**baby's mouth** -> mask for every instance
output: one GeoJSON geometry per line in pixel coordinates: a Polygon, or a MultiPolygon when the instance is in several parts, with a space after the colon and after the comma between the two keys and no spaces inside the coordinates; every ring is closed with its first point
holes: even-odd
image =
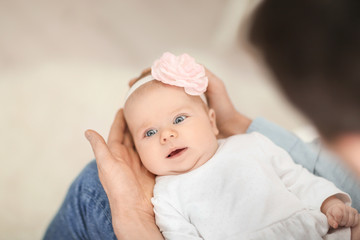
{"type": "Polygon", "coordinates": [[[187,151],[187,147],[183,148],[180,148],[175,150],[171,152],[170,153],[167,157],[168,158],[172,158],[178,156],[184,152],[186,149],[187,151]]]}

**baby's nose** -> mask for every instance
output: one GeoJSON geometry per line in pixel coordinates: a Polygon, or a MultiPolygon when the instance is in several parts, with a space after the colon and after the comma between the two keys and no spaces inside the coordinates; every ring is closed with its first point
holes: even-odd
{"type": "Polygon", "coordinates": [[[161,135],[161,143],[163,144],[170,140],[170,139],[175,138],[178,136],[177,132],[175,130],[171,129],[166,129],[168,130],[164,130],[161,135]]]}

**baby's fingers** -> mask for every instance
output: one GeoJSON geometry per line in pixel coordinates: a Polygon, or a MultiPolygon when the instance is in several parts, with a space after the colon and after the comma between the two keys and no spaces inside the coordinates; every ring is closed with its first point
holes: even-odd
{"type": "Polygon", "coordinates": [[[327,217],[328,221],[328,223],[331,227],[335,229],[338,228],[338,224],[334,217],[333,216],[329,214],[327,217]]]}
{"type": "Polygon", "coordinates": [[[347,226],[347,225],[349,222],[350,213],[349,215],[349,209],[344,209],[343,208],[342,213],[343,211],[341,221],[339,223],[340,226],[347,226]]]}
{"type": "Polygon", "coordinates": [[[344,226],[347,222],[348,218],[345,219],[344,215],[346,215],[343,208],[335,207],[331,209],[327,214],[329,224],[334,228],[336,228],[339,226],[344,226]],[[330,220],[331,218],[331,222],[330,220]],[[344,222],[346,223],[343,223],[344,222]]]}

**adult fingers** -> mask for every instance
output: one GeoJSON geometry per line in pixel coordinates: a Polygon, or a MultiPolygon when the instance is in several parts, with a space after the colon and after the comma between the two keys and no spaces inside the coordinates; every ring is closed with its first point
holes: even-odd
{"type": "Polygon", "coordinates": [[[204,67],[205,71],[205,75],[208,77],[210,81],[215,79],[219,79],[215,74],[211,72],[208,68],[204,67]]]}
{"type": "Polygon", "coordinates": [[[354,226],[357,226],[355,225],[360,224],[360,214],[358,213],[355,214],[354,222],[354,226]]]}
{"type": "Polygon", "coordinates": [[[134,146],[133,140],[128,128],[126,127],[124,131],[124,140],[123,142],[126,147],[128,147],[133,148],[134,146]]]}
{"type": "Polygon", "coordinates": [[[353,226],[355,218],[355,215],[351,210],[348,214],[348,220],[346,224],[343,226],[348,227],[349,227],[353,226]]]}
{"type": "Polygon", "coordinates": [[[138,77],[134,78],[132,78],[129,82],[129,84],[128,82],[129,87],[133,87],[132,86],[138,79],[138,77]]]}
{"type": "Polygon", "coordinates": [[[143,69],[140,76],[149,74],[150,72],[151,74],[151,67],[146,67],[148,68],[143,69]]]}
{"type": "Polygon", "coordinates": [[[130,87],[140,79],[141,79],[150,74],[151,72],[151,68],[149,67],[147,68],[145,68],[140,75],[140,76],[137,77],[130,80],[129,83],[129,87],[130,87]]]}
{"type": "Polygon", "coordinates": [[[96,132],[92,130],[86,130],[85,135],[88,140],[89,141],[95,156],[97,162],[98,168],[105,168],[110,165],[112,164],[112,160],[113,158],[111,153],[103,138],[96,132]]]}
{"type": "Polygon", "coordinates": [[[209,82],[208,87],[206,93],[206,97],[208,101],[209,106],[215,110],[218,116],[217,120],[221,120],[221,118],[232,118],[229,116],[233,116],[236,111],[236,110],[226,90],[224,83],[216,76],[207,69],[205,67],[206,75],[208,78],[209,82]]]}
{"type": "Polygon", "coordinates": [[[358,223],[359,225],[359,214],[356,209],[354,209],[352,208],[350,212],[349,221],[347,225],[347,227],[353,227],[357,225],[358,223]]]}
{"type": "Polygon", "coordinates": [[[110,147],[113,143],[123,143],[124,137],[124,132],[126,124],[125,121],[123,111],[123,109],[120,109],[117,113],[115,117],[114,121],[111,127],[108,139],[108,143],[110,147]]]}
{"type": "Polygon", "coordinates": [[[129,164],[131,165],[134,171],[139,171],[140,168],[141,170],[141,166],[142,164],[140,158],[136,150],[135,149],[131,149],[129,152],[131,159],[130,158],[131,162],[129,164]]]}
{"type": "Polygon", "coordinates": [[[208,86],[207,93],[210,93],[217,92],[219,88],[223,88],[225,87],[223,81],[208,69],[205,67],[204,66],[205,70],[205,74],[207,77],[209,82],[208,86]]]}

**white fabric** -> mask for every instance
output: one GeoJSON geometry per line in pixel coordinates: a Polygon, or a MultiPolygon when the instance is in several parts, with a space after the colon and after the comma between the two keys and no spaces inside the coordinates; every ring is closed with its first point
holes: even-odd
{"type": "Polygon", "coordinates": [[[149,75],[135,82],[130,88],[125,98],[125,102],[126,102],[130,95],[137,89],[141,86],[148,82],[153,81],[151,80],[155,80],[154,79],[152,75],[149,75]]]}
{"type": "MultiPolygon", "coordinates": [[[[351,204],[350,196],[336,188],[334,184],[322,178],[314,176],[301,166],[295,164],[287,153],[258,132],[250,134],[236,135],[225,140],[219,141],[220,145],[216,153],[210,160],[200,167],[186,174],[157,177],[152,201],[156,218],[156,222],[165,238],[173,240],[194,239],[218,240],[231,239],[321,239],[326,235],[329,228],[325,215],[320,212],[320,208],[323,201],[330,196],[337,194],[346,204],[351,204]]],[[[350,232],[349,228],[344,236],[350,232]]]]}

